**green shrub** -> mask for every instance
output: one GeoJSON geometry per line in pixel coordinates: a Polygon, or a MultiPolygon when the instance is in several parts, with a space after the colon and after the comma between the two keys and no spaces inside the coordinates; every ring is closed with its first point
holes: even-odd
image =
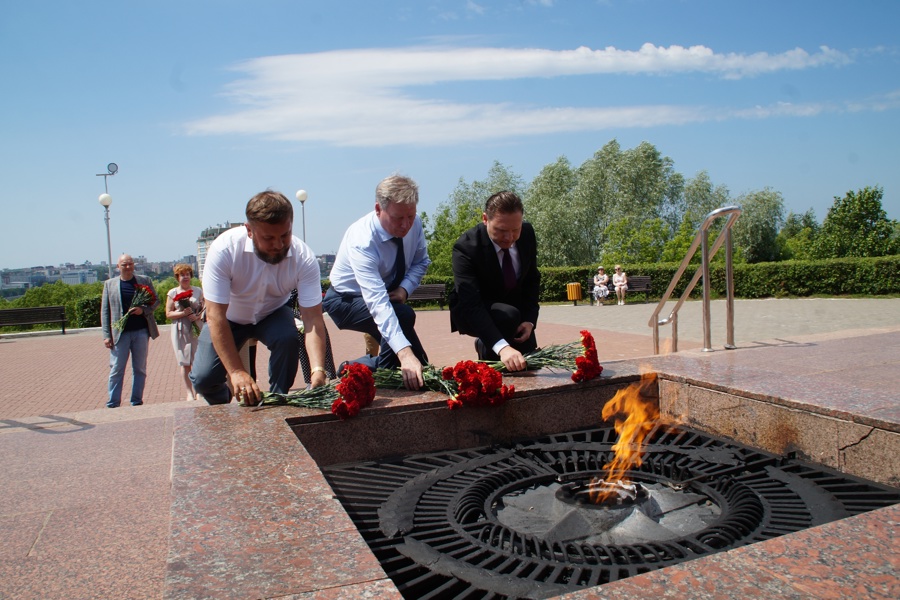
{"type": "Polygon", "coordinates": [[[101,327],[101,313],[102,295],[97,296],[87,297],[76,301],[74,310],[75,316],[74,327],[80,328],[101,327]]]}
{"type": "MultiPolygon", "coordinates": [[[[875,295],[900,294],[900,255],[886,257],[866,258],[847,258],[810,261],[789,261],[735,264],[733,274],[736,297],[743,298],[826,295],[849,295],[854,294],[875,295]]],[[[576,267],[542,267],[541,302],[567,301],[566,283],[580,282],[585,299],[590,291],[585,288],[596,270],[596,265],[576,267]]],[[[629,275],[651,276],[653,289],[650,297],[657,300],[664,294],[679,265],[674,263],[623,265],[629,275]]],[[[713,297],[725,297],[725,266],[717,262],[710,266],[710,288],[713,297]]],[[[683,293],[695,272],[701,269],[700,265],[690,265],[676,284],[670,297],[677,298],[683,293]]],[[[702,298],[702,276],[692,291],[691,298],[702,298]]]]}

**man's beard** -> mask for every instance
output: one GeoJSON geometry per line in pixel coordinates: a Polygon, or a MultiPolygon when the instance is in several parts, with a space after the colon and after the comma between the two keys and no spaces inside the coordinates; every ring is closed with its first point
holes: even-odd
{"type": "Polygon", "coordinates": [[[282,252],[274,256],[265,254],[261,251],[257,244],[255,239],[251,238],[255,254],[259,258],[263,261],[269,264],[277,264],[284,260],[287,256],[290,248],[288,245],[282,252]]]}

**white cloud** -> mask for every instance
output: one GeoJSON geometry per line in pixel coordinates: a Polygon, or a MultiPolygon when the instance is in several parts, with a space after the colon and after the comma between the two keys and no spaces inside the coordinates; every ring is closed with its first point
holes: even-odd
{"type": "Polygon", "coordinates": [[[472,0],[468,0],[466,4],[466,8],[468,12],[474,13],[478,15],[483,15],[485,12],[485,8],[472,0]]]}
{"type": "MultiPolygon", "coordinates": [[[[229,85],[225,93],[240,107],[236,112],[200,119],[187,125],[188,134],[235,134],[258,135],[273,139],[324,142],[340,146],[442,145],[547,133],[675,124],[722,118],[726,113],[703,107],[652,106],[575,108],[563,107],[534,108],[508,102],[488,103],[465,103],[425,96],[428,85],[467,81],[501,81],[568,76],[591,76],[621,74],[665,75],[702,72],[730,80],[782,71],[849,64],[847,55],[823,46],[813,55],[799,48],[778,54],[718,54],[703,46],[658,47],[647,43],[635,52],[608,47],[599,51],[584,47],[570,50],[424,47],[330,51],[321,53],[264,57],[247,61],[234,68],[246,76],[229,85]]],[[[771,107],[733,113],[733,118],[814,111],[814,107],[771,107]]]]}

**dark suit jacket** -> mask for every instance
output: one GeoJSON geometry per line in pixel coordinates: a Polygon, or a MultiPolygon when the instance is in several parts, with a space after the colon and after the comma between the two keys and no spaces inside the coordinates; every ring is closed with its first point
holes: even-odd
{"type": "Polygon", "coordinates": [[[512,305],[520,310],[523,322],[538,323],[540,275],[537,266],[537,245],[533,226],[523,221],[521,235],[516,244],[520,261],[520,270],[516,288],[509,292],[505,291],[501,268],[495,249],[488,235],[486,226],[482,223],[462,234],[453,247],[452,258],[454,277],[454,288],[449,295],[448,302],[450,310],[451,330],[481,338],[490,347],[503,337],[490,315],[490,305],[500,302],[512,305]]]}

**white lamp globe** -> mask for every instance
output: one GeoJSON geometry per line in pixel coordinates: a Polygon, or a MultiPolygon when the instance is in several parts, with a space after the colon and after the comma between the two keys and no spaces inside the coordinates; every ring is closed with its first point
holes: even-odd
{"type": "Polygon", "coordinates": [[[111,205],[112,199],[110,195],[106,193],[100,195],[98,200],[101,205],[107,208],[111,205]]]}
{"type": "Polygon", "coordinates": [[[308,194],[306,190],[301,189],[296,192],[295,196],[297,200],[303,204],[308,198],[308,194]]]}

